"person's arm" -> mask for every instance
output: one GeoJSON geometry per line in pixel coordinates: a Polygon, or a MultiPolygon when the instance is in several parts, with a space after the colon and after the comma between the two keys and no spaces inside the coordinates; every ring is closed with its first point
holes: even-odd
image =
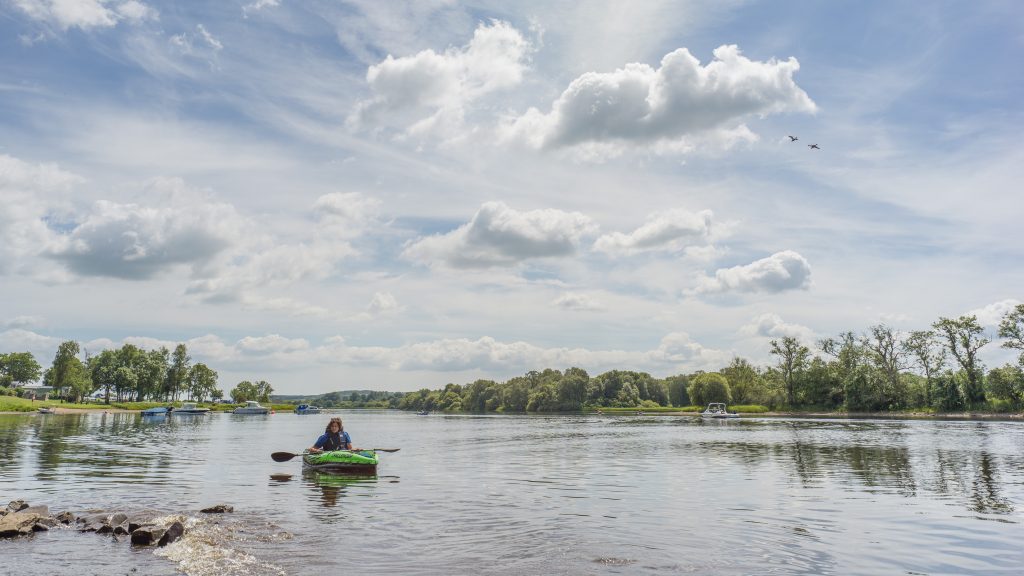
{"type": "Polygon", "coordinates": [[[349,434],[346,432],[344,432],[344,443],[345,441],[344,448],[346,450],[352,450],[351,438],[349,434]]]}
{"type": "Polygon", "coordinates": [[[309,452],[323,452],[322,447],[326,440],[326,434],[319,437],[313,446],[308,449],[309,452]]]}

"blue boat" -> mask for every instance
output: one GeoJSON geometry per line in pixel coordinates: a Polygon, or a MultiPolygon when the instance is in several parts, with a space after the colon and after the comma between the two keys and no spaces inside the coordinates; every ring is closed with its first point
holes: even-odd
{"type": "Polygon", "coordinates": [[[154,407],[142,411],[142,416],[162,416],[166,415],[170,410],[166,407],[154,407]]]}
{"type": "Polygon", "coordinates": [[[322,411],[320,408],[315,406],[304,404],[299,404],[295,409],[295,414],[318,414],[322,411]]]}

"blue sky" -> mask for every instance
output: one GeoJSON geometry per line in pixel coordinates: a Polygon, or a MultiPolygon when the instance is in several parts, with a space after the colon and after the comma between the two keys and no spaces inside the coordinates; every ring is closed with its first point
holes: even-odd
{"type": "MultiPolygon", "coordinates": [[[[322,392],[345,388],[407,390],[486,378],[503,379],[538,368],[635,369],[662,376],[721,366],[736,354],[767,365],[769,340],[793,334],[806,342],[883,322],[903,331],[927,328],[937,317],[977,313],[994,339],[998,315],[1022,299],[1024,248],[1021,215],[1024,11],[1017,2],[518,2],[297,2],[288,0],[181,4],[132,0],[0,0],[0,351],[31,350],[46,365],[62,339],[75,339],[91,352],[131,342],[148,348],[186,342],[194,359],[217,369],[226,390],[242,379],[267,379],[281,393],[322,392]]],[[[995,342],[984,353],[990,367],[1007,360],[995,342]]]]}

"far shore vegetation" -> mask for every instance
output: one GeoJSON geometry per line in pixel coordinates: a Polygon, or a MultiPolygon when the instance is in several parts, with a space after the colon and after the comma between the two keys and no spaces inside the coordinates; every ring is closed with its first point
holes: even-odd
{"type": "MultiPolygon", "coordinates": [[[[904,333],[880,323],[864,333],[844,332],[811,344],[789,335],[770,341],[775,364],[759,368],[739,356],[715,372],[700,371],[657,378],[645,372],[613,370],[592,377],[581,368],[535,370],[503,382],[484,380],[407,393],[361,390],[338,392],[315,396],[274,396],[283,409],[303,402],[326,408],[394,408],[416,411],[471,412],[694,411],[712,402],[727,402],[732,410],[744,412],[778,411],[871,413],[886,412],[952,413],[965,412],[1010,413],[1024,411],[1024,303],[1005,313],[997,329],[1003,347],[1019,351],[1017,362],[985,370],[977,353],[991,342],[975,316],[938,319],[929,329],[904,333]]],[[[25,396],[24,384],[41,379],[62,401],[79,402],[101,390],[105,404],[132,410],[186,399],[199,402],[222,399],[224,394],[217,386],[217,372],[201,363],[191,364],[185,345],[180,343],[172,353],[165,348],[147,351],[130,344],[79,360],[79,344],[69,340],[61,344],[50,368],[43,370],[29,352],[0,354],[0,411],[26,408],[4,408],[14,401],[3,396],[25,396]]],[[[234,402],[271,401],[272,386],[262,380],[240,382],[228,393],[234,402]]]]}

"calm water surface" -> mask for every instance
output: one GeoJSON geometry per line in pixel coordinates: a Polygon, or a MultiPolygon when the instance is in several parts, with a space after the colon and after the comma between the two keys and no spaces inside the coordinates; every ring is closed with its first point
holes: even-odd
{"type": "Polygon", "coordinates": [[[0,541],[0,572],[23,575],[154,574],[228,575],[258,574],[1020,574],[1024,569],[1024,427],[1021,423],[771,419],[706,422],[688,416],[426,416],[390,411],[343,411],[346,429],[360,447],[402,448],[397,454],[383,454],[376,478],[303,475],[300,462],[273,463],[272,451],[301,451],[324,429],[328,415],[235,416],[226,414],[151,420],[135,414],[0,415],[0,501],[21,498],[59,510],[151,511],[181,517],[190,529],[187,538],[162,550],[134,549],[109,537],[58,529],[15,541],[0,541]],[[233,504],[236,513],[210,518],[197,511],[215,503],[233,504]]]}

